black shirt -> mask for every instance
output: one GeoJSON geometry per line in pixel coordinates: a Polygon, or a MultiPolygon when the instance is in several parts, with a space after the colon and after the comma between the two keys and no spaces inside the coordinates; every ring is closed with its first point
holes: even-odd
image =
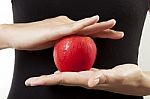
{"type": "MultiPolygon", "coordinates": [[[[112,29],[120,30],[125,32],[125,37],[119,40],[101,39],[100,38],[94,39],[98,48],[98,52],[96,60],[94,66],[96,68],[106,68],[104,69],[112,68],[117,65],[122,64],[130,63],[137,64],[138,56],[138,50],[143,27],[146,15],[148,8],[148,0],[12,0],[13,13],[14,17],[14,23],[23,23],[36,21],[54,17],[62,15],[65,15],[74,20],[79,20],[79,19],[91,16],[98,14],[100,17],[100,21],[108,20],[113,18],[117,20],[117,25],[112,29]]],[[[57,70],[56,69],[53,59],[53,48],[43,50],[39,51],[23,51],[15,50],[15,61],[14,74],[11,89],[9,94],[8,99],[142,99],[143,97],[123,95],[104,91],[96,90],[90,90],[79,87],[75,87],[57,86],[59,85],[53,86],[49,86],[27,87],[24,85],[24,81],[28,78],[32,76],[37,76],[45,74],[50,74],[57,70]]]]}

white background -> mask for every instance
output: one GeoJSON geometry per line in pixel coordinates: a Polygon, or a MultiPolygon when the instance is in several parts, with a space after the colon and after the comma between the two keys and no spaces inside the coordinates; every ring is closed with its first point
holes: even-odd
{"type": "MultiPolygon", "coordinates": [[[[4,50],[0,50],[0,99],[6,99],[6,98],[8,94],[11,83],[13,71],[14,65],[14,50],[12,49],[6,49],[4,50]]],[[[140,65],[143,70],[149,70],[150,72],[150,17],[149,13],[148,13],[145,24],[143,32],[141,44],[140,48],[139,63],[139,67],[140,65]]],[[[0,24],[8,23],[12,23],[12,18],[13,20],[12,13],[11,4],[10,0],[0,0],[0,24]]],[[[145,97],[145,99],[150,99],[150,97],[146,96],[148,97],[145,97]]]]}

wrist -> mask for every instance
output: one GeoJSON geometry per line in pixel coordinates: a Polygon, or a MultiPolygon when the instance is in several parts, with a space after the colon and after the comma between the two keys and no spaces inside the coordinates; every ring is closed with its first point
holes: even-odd
{"type": "Polygon", "coordinates": [[[146,71],[143,71],[142,76],[141,86],[143,90],[140,91],[143,91],[144,95],[150,95],[150,72],[146,71]]]}
{"type": "Polygon", "coordinates": [[[143,86],[150,89],[150,72],[148,71],[143,71],[143,79],[142,83],[143,81],[143,86]]]}
{"type": "Polygon", "coordinates": [[[7,36],[8,35],[6,31],[8,26],[7,24],[1,24],[0,27],[0,49],[10,48],[9,47],[7,36]]]}

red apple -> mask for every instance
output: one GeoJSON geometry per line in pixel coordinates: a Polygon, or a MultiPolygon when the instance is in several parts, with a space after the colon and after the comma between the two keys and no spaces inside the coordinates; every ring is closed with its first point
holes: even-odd
{"type": "Polygon", "coordinates": [[[68,36],[61,39],[54,47],[54,53],[53,51],[54,60],[55,64],[59,71],[63,72],[72,71],[70,72],[75,72],[89,70],[93,65],[96,58],[97,49],[95,44],[93,40],[89,37],[82,36],[78,36],[72,35],[73,36],[68,36]]]}

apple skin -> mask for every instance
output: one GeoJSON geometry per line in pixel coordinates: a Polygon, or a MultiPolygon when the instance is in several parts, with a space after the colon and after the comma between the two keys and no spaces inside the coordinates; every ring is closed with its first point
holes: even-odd
{"type": "Polygon", "coordinates": [[[92,67],[94,63],[96,58],[97,50],[95,43],[92,38],[85,36],[80,36],[73,35],[62,38],[54,47],[54,53],[53,51],[54,61],[56,66],[59,71],[64,72],[76,72],[88,70],[92,67]]]}

